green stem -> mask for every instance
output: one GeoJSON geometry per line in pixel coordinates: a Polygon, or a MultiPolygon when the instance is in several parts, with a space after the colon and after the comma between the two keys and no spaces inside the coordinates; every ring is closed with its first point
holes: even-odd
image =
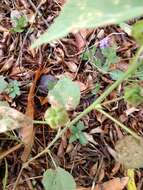
{"type": "Polygon", "coordinates": [[[135,138],[139,140],[140,140],[140,136],[139,136],[134,132],[126,126],[119,121],[114,118],[109,114],[103,110],[101,109],[103,108],[98,107],[96,108],[95,109],[104,115],[115,123],[123,129],[128,133],[134,137],[135,138]]]}
{"type": "Polygon", "coordinates": [[[136,70],[142,63],[139,63],[138,65],[138,59],[143,50],[143,46],[141,46],[133,60],[132,64],[129,68],[123,75],[123,76],[114,83],[108,88],[105,91],[100,97],[81,113],[74,119],[65,126],[66,127],[62,129],[58,135],[56,135],[56,136],[46,148],[34,157],[30,159],[25,163],[25,167],[31,162],[47,152],[60,137],[64,134],[66,130],[76,123],[78,121],[84,116],[94,109],[95,109],[96,106],[102,103],[103,100],[116,88],[136,70]]]}

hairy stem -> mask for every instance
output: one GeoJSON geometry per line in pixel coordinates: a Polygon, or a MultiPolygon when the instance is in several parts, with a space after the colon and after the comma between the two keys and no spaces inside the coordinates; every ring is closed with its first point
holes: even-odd
{"type": "Polygon", "coordinates": [[[95,106],[95,109],[104,115],[115,123],[123,129],[125,130],[123,131],[125,131],[131,135],[135,138],[139,140],[140,140],[141,137],[139,136],[133,131],[119,121],[111,116],[111,115],[104,111],[102,108],[98,107],[96,108],[95,106]]]}

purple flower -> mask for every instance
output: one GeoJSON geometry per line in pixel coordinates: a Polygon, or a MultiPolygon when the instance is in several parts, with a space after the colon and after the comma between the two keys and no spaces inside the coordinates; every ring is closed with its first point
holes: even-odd
{"type": "Polygon", "coordinates": [[[99,47],[102,49],[107,48],[109,45],[109,37],[107,37],[103,38],[100,42],[99,47]]]}

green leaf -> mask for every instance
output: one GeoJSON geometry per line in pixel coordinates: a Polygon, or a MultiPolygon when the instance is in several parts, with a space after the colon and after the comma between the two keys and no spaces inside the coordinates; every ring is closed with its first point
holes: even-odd
{"type": "Polygon", "coordinates": [[[114,45],[113,47],[109,47],[105,48],[102,49],[102,53],[108,62],[110,67],[110,64],[114,64],[118,62],[119,58],[116,53],[116,46],[114,45]]]}
{"type": "Polygon", "coordinates": [[[132,35],[139,44],[142,45],[143,43],[143,20],[141,20],[139,21],[133,25],[132,30],[132,35]]]}
{"type": "Polygon", "coordinates": [[[117,80],[122,77],[122,76],[124,72],[120,70],[114,70],[109,73],[111,78],[114,80],[117,80]]]}
{"type": "Polygon", "coordinates": [[[22,16],[19,18],[14,18],[16,26],[11,29],[12,32],[16,32],[20,33],[24,31],[24,28],[27,24],[27,20],[26,16],[22,15],[24,16],[22,16]]]}
{"type": "Polygon", "coordinates": [[[50,90],[48,95],[49,101],[52,106],[61,106],[65,108],[67,110],[75,109],[78,104],[79,104],[80,98],[80,90],[77,84],[76,85],[73,81],[66,77],[63,77],[63,78],[59,80],[52,90],[50,90]]]}
{"type": "Polygon", "coordinates": [[[5,77],[1,76],[0,77],[0,93],[4,92],[8,85],[9,84],[5,81],[5,77]]]}
{"type": "Polygon", "coordinates": [[[126,167],[129,168],[142,168],[143,166],[143,139],[137,140],[134,137],[130,136],[125,136],[117,142],[115,148],[117,152],[117,160],[121,163],[126,167]]]}
{"type": "Polygon", "coordinates": [[[93,95],[97,95],[98,91],[99,93],[100,88],[100,84],[98,83],[96,83],[94,88],[92,89],[92,93],[93,95]]]}
{"type": "Polygon", "coordinates": [[[71,174],[66,171],[63,169],[59,167],[56,170],[50,169],[47,170],[44,174],[42,182],[44,186],[45,190],[76,190],[76,185],[74,179],[71,174]]]}
{"type": "Polygon", "coordinates": [[[142,88],[138,85],[133,85],[131,86],[132,85],[128,86],[125,88],[124,97],[125,101],[126,101],[130,104],[134,106],[138,106],[139,104],[143,103],[143,101],[142,88]]]}
{"type": "Polygon", "coordinates": [[[78,141],[78,137],[75,135],[71,135],[69,141],[69,143],[72,143],[76,141],[77,139],[78,141]]]}
{"type": "Polygon", "coordinates": [[[71,128],[72,134],[69,140],[69,143],[73,143],[74,141],[79,140],[80,144],[84,145],[88,143],[88,142],[83,132],[81,131],[85,129],[85,126],[83,122],[81,121],[80,121],[75,125],[77,126],[72,126],[71,128]]]}
{"type": "Polygon", "coordinates": [[[85,126],[83,122],[81,121],[79,121],[76,126],[79,132],[80,131],[81,131],[85,129],[85,126]]]}
{"type": "Polygon", "coordinates": [[[10,97],[14,98],[18,95],[20,95],[20,93],[19,82],[16,80],[10,82],[5,90],[6,93],[9,94],[10,97]]]}
{"type": "Polygon", "coordinates": [[[45,120],[50,127],[54,129],[58,128],[65,125],[69,120],[68,114],[67,114],[66,110],[62,107],[52,107],[48,109],[47,108],[47,112],[46,110],[44,117],[45,117],[45,120]]]}
{"type": "Polygon", "coordinates": [[[86,145],[88,142],[83,132],[82,131],[79,135],[79,141],[81,145],[86,145]]]}
{"type": "Polygon", "coordinates": [[[94,47],[87,49],[82,55],[82,60],[86,61],[90,59],[90,57],[93,57],[95,55],[97,47],[96,49],[95,45],[94,47]]]}
{"type": "Polygon", "coordinates": [[[69,0],[65,5],[62,10],[60,14],[55,20],[54,24],[42,35],[34,42],[32,46],[33,48],[38,46],[44,43],[47,43],[53,40],[57,40],[57,39],[65,36],[70,32],[75,30],[76,31],[82,28],[91,28],[106,25],[118,23],[131,19],[138,16],[142,15],[143,11],[143,2],[140,0],[101,0],[103,1],[95,0],[69,0]]]}

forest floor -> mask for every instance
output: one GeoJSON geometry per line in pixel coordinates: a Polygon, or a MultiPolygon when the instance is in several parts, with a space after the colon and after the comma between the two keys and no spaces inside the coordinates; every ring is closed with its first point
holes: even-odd
{"type": "MultiPolygon", "coordinates": [[[[56,1],[52,0],[44,1],[40,5],[40,1],[22,0],[17,1],[5,0],[1,0],[0,5],[0,76],[4,76],[7,82],[15,80],[19,82],[20,90],[20,94],[13,97],[6,93],[0,93],[0,101],[6,101],[10,107],[15,109],[25,114],[28,108],[33,115],[33,119],[38,120],[43,120],[44,114],[49,106],[48,100],[46,98],[47,90],[41,80],[44,75],[51,75],[58,79],[63,75],[68,76],[79,85],[81,93],[81,98],[80,103],[76,109],[69,112],[70,118],[74,118],[86,108],[103,93],[106,88],[116,80],[107,72],[103,72],[96,68],[88,56],[88,51],[91,47],[95,47],[100,50],[100,42],[108,36],[109,46],[114,46],[118,58],[117,63],[109,64],[109,71],[119,70],[124,72],[127,68],[130,60],[135,53],[138,46],[132,37],[130,36],[118,26],[109,26],[92,30],[81,30],[78,34],[71,33],[66,37],[53,43],[46,44],[36,49],[30,49],[31,43],[50,26],[54,19],[59,13],[63,2],[59,0],[56,1]],[[28,21],[22,32],[12,32],[11,29],[15,26],[12,20],[13,14],[18,18],[20,14],[27,15],[28,21]],[[29,108],[29,98],[33,99],[30,109],[29,108]],[[31,93],[31,86],[34,86],[34,92],[31,93]]],[[[81,119],[86,127],[84,133],[89,143],[83,146],[77,141],[69,144],[69,132],[65,133],[62,138],[57,141],[51,149],[52,155],[58,165],[64,168],[72,174],[78,187],[91,187],[95,184],[102,184],[110,180],[126,177],[125,169],[115,159],[115,143],[125,135],[125,132],[114,123],[98,112],[93,111],[81,119]]],[[[2,180],[5,176],[6,166],[8,167],[8,171],[7,184],[8,190],[12,189],[19,173],[22,163],[21,156],[25,147],[18,145],[22,135],[20,129],[15,131],[15,135],[16,139],[13,138],[13,133],[0,133],[0,156],[6,151],[6,156],[0,160],[0,190],[3,189],[2,180]]],[[[115,101],[104,105],[104,107],[113,117],[118,119],[137,133],[142,135],[143,111],[141,106],[136,108],[128,105],[122,98],[124,86],[129,82],[125,81],[106,98],[105,102],[115,99],[115,101]]],[[[41,182],[43,173],[48,168],[53,168],[53,164],[47,153],[31,162],[27,168],[22,171],[17,190],[42,190],[43,186],[41,182]]],[[[52,140],[56,136],[56,131],[51,129],[46,125],[34,125],[34,143],[29,157],[33,157],[43,150],[52,140]]],[[[143,170],[136,170],[136,176],[135,178],[138,189],[143,189],[143,170]]],[[[95,55],[102,59],[101,51],[97,51],[95,55]]],[[[113,186],[114,190],[124,189],[123,187],[117,188],[115,183],[113,186]]]]}

